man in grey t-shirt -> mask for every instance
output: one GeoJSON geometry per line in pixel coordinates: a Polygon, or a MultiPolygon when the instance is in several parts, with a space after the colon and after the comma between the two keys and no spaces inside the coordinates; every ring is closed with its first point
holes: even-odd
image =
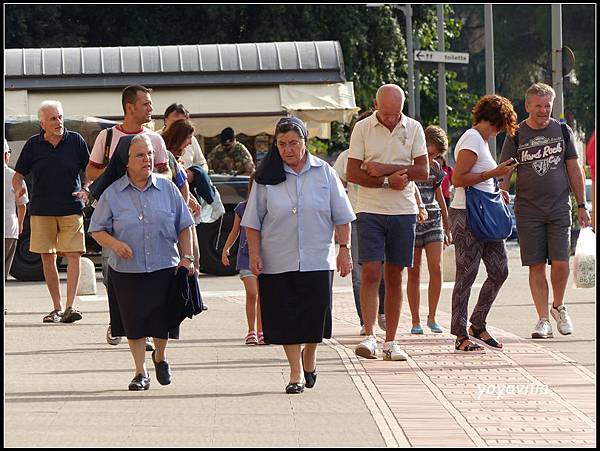
{"type": "MultiPolygon", "coordinates": [[[[513,137],[506,136],[499,161],[515,158],[519,164],[517,168],[515,211],[522,264],[529,267],[529,285],[539,318],[531,338],[551,338],[553,334],[549,319],[548,303],[549,293],[545,262],[551,263],[551,281],[553,292],[552,316],[556,319],[559,332],[564,335],[572,334],[573,326],[563,300],[569,273],[570,228],[571,224],[571,207],[569,188],[574,192],[578,205],[578,222],[582,228],[590,225],[590,217],[585,208],[584,176],[578,162],[572,130],[567,127],[568,143],[560,123],[550,117],[555,94],[551,86],[541,83],[535,83],[527,91],[524,104],[529,117],[519,125],[517,143],[513,137]]],[[[509,189],[509,178],[501,181],[501,189],[509,189]]]]}

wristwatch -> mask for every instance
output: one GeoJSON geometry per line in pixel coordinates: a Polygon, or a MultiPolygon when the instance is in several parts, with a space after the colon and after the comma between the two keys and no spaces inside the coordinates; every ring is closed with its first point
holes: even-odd
{"type": "Polygon", "coordinates": [[[349,250],[351,249],[351,245],[349,244],[339,244],[339,247],[342,248],[347,248],[349,250]]]}
{"type": "Polygon", "coordinates": [[[191,262],[194,263],[194,257],[195,256],[191,255],[186,254],[181,257],[183,259],[187,259],[191,262]]]}
{"type": "Polygon", "coordinates": [[[388,176],[384,176],[383,183],[382,187],[387,189],[388,188],[390,187],[388,176]]]}
{"type": "Polygon", "coordinates": [[[426,208],[424,204],[419,204],[418,207],[418,209],[424,209],[426,208]]]}
{"type": "Polygon", "coordinates": [[[579,204],[577,205],[578,209],[579,209],[583,208],[587,210],[586,205],[584,204],[579,204]]]}

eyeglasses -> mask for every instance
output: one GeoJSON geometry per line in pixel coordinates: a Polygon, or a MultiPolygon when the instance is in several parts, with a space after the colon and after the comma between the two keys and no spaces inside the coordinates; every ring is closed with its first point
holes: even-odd
{"type": "Polygon", "coordinates": [[[281,149],[285,149],[287,147],[294,149],[296,149],[300,147],[303,143],[303,141],[292,140],[294,141],[287,142],[277,141],[277,147],[281,149]]]}

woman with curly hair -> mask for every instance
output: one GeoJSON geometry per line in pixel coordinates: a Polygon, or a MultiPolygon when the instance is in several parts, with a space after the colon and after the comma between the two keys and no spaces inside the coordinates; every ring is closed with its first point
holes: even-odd
{"type": "MultiPolygon", "coordinates": [[[[512,159],[497,164],[487,142],[501,132],[515,134],[517,116],[510,101],[500,95],[486,95],[479,99],[472,111],[473,116],[472,127],[461,136],[455,147],[455,165],[452,181],[456,189],[449,213],[452,234],[454,239],[456,260],[456,279],[452,297],[452,310],[451,333],[456,336],[455,352],[484,352],[484,348],[471,341],[470,336],[493,349],[502,350],[502,345],[486,331],[486,319],[491,307],[508,275],[508,259],[504,241],[480,241],[474,237],[467,222],[466,198],[465,187],[473,186],[482,191],[491,192],[496,191],[495,177],[509,176],[515,167],[512,159]],[[478,301],[470,318],[471,326],[467,332],[467,309],[471,288],[476,278],[482,259],[486,267],[487,277],[481,288],[478,301]]],[[[502,195],[507,204],[509,200],[507,191],[503,191],[502,195]]]]}

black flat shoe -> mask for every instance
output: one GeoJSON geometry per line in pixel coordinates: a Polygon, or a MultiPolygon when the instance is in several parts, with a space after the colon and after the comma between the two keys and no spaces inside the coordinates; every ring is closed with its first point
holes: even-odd
{"type": "Polygon", "coordinates": [[[128,387],[130,391],[137,391],[148,390],[150,385],[150,380],[149,375],[145,376],[140,373],[135,376],[132,380],[128,387]]]}
{"type": "Polygon", "coordinates": [[[298,383],[291,383],[286,386],[286,393],[289,394],[295,394],[302,393],[304,390],[304,383],[300,382],[298,383]]]}
{"type": "Polygon", "coordinates": [[[152,360],[154,364],[156,373],[156,377],[158,381],[161,385],[169,385],[171,382],[171,371],[168,362],[165,360],[158,363],[155,359],[155,350],[152,353],[152,360]]]}
{"type": "Polygon", "coordinates": [[[306,383],[305,384],[306,388],[313,388],[316,383],[317,376],[316,371],[314,371],[310,373],[308,372],[304,372],[304,375],[306,383]]]}
{"type": "MultiPolygon", "coordinates": [[[[316,371],[316,367],[312,372],[308,372],[304,371],[305,384],[306,388],[313,388],[316,383],[317,376],[316,371]]],[[[302,363],[304,367],[303,356],[304,350],[303,349],[301,353],[302,363]]]]}

